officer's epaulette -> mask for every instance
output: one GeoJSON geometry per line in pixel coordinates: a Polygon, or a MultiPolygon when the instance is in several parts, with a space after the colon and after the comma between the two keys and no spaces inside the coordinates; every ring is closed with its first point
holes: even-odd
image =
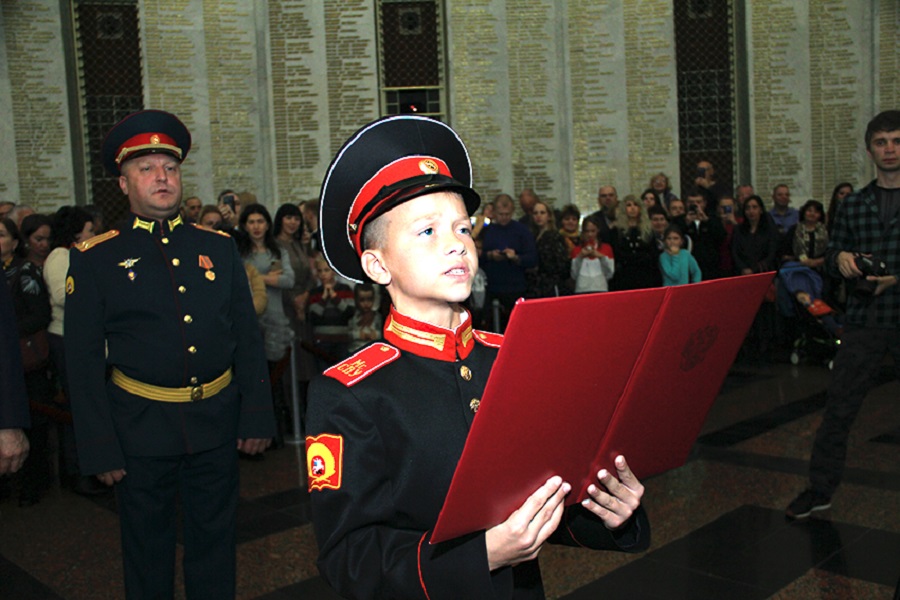
{"type": "Polygon", "coordinates": [[[400,350],[388,344],[379,342],[369,345],[340,363],[324,371],[325,375],[334,378],[349,388],[372,374],[382,367],[396,360],[400,355],[400,350]]]}
{"type": "Polygon", "coordinates": [[[205,227],[196,223],[192,223],[193,226],[198,229],[212,233],[215,233],[225,237],[230,238],[230,234],[222,231],[205,227]]]}
{"type": "Polygon", "coordinates": [[[474,338],[482,344],[489,347],[496,348],[500,348],[504,335],[492,332],[479,330],[473,330],[474,338]]]}
{"type": "Polygon", "coordinates": [[[75,245],[76,248],[82,252],[84,252],[98,245],[103,242],[115,237],[121,233],[117,230],[113,229],[104,233],[90,238],[75,245]]]}

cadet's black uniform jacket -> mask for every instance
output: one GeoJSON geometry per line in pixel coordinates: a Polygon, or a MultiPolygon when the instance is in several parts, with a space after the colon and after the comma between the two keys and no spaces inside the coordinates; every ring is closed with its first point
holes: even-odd
{"type": "Polygon", "coordinates": [[[242,438],[270,438],[275,432],[270,386],[261,338],[244,268],[233,241],[226,235],[183,223],[179,215],[161,223],[131,215],[125,228],[90,239],[71,250],[66,303],[65,346],[80,467],[88,475],[124,468],[124,456],[167,456],[205,451],[242,438]],[[182,388],[211,382],[232,367],[235,379],[220,393],[194,402],[174,403],[152,400],[127,392],[107,379],[107,367],[113,367],[132,379],[155,386],[182,388]]]}
{"type": "MultiPolygon", "coordinates": [[[[345,598],[509,599],[544,598],[537,560],[489,572],[484,531],[435,545],[429,544],[430,530],[436,522],[501,341],[500,335],[472,330],[470,317],[464,313],[462,324],[454,331],[422,323],[393,311],[384,327],[386,343],[373,343],[312,382],[308,413],[307,462],[314,526],[320,550],[319,567],[325,579],[345,598]]],[[[642,508],[628,526],[613,535],[593,515],[578,505],[567,509],[564,523],[550,540],[556,543],[636,552],[648,547],[650,529],[642,508]]]]}

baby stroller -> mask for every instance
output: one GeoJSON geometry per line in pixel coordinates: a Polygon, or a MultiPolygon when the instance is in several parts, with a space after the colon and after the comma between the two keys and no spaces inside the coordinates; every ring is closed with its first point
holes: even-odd
{"type": "Polygon", "coordinates": [[[823,279],[816,271],[797,262],[786,262],[779,271],[778,276],[783,292],[779,294],[778,303],[779,311],[787,318],[798,318],[799,335],[794,341],[790,359],[792,364],[797,365],[805,356],[821,361],[831,369],[840,339],[841,326],[840,314],[822,300],[823,290],[823,279]]]}

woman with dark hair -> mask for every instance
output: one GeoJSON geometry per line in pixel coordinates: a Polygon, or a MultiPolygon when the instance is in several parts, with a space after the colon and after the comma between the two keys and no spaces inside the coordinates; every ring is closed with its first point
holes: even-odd
{"type": "Polygon", "coordinates": [[[829,234],[832,230],[839,206],[844,199],[854,191],[853,185],[848,182],[841,182],[834,187],[829,204],[825,221],[829,234]]]}
{"type": "MultiPolygon", "coordinates": [[[[751,195],[746,199],[742,208],[743,222],[734,228],[732,243],[733,258],[737,273],[741,275],[770,271],[775,269],[777,234],[776,228],[767,215],[763,202],[758,195],[751,195]]],[[[758,362],[768,359],[768,352],[774,332],[774,305],[771,300],[762,304],[752,325],[744,344],[744,354],[746,358],[758,362]]]]}
{"type": "Polygon", "coordinates": [[[677,197],[671,190],[670,180],[665,173],[659,172],[651,178],[649,185],[649,189],[653,191],[657,198],[658,204],[668,211],[669,202],[677,197]]]}
{"type": "Polygon", "coordinates": [[[0,218],[0,263],[8,283],[15,276],[24,261],[21,255],[21,251],[23,246],[19,231],[14,221],[7,218],[0,218]]]}
{"type": "MultiPolygon", "coordinates": [[[[317,372],[314,355],[308,350],[313,344],[311,329],[306,319],[307,304],[309,293],[317,284],[307,246],[303,241],[305,226],[302,212],[296,204],[286,203],[279,207],[275,214],[274,225],[274,233],[276,240],[284,251],[294,273],[294,286],[284,290],[282,296],[283,309],[288,318],[295,337],[300,342],[295,345],[296,351],[293,362],[296,366],[297,380],[301,401],[305,400],[306,392],[309,382],[317,372]]],[[[282,415],[278,415],[280,425],[282,415]]],[[[289,418],[284,422],[291,423],[289,418]]]]}
{"type": "MultiPolygon", "coordinates": [[[[43,275],[49,294],[52,316],[48,329],[51,359],[59,385],[68,399],[69,393],[65,367],[65,358],[63,338],[64,332],[64,311],[66,295],[66,281],[69,264],[69,249],[80,242],[88,239],[94,235],[94,218],[87,210],[76,206],[62,206],[52,217],[51,251],[44,264],[43,275]]],[[[104,493],[109,489],[91,476],[81,476],[79,471],[73,429],[70,423],[60,427],[60,479],[64,486],[70,487],[77,493],[88,495],[104,493]]]]}
{"type": "Polygon", "coordinates": [[[823,272],[824,259],[829,237],[825,224],[825,210],[821,202],[812,199],[803,204],[799,212],[800,216],[800,222],[789,230],[787,237],[790,246],[785,253],[786,259],[796,261],[804,266],[823,272]]]}
{"type": "Polygon", "coordinates": [[[29,401],[32,426],[26,433],[31,450],[20,472],[21,481],[19,499],[19,505],[24,507],[36,504],[51,482],[51,473],[48,450],[49,410],[41,410],[41,407],[49,407],[55,392],[49,369],[49,345],[47,337],[47,328],[52,318],[48,292],[42,276],[42,267],[49,253],[49,240],[51,236],[50,219],[44,215],[32,214],[23,219],[21,228],[22,238],[25,242],[24,261],[14,275],[8,281],[13,297],[20,343],[23,348],[23,362],[26,369],[25,376],[26,390],[29,401]]]}
{"type": "Polygon", "coordinates": [[[253,266],[263,278],[268,296],[265,310],[259,317],[273,390],[273,395],[278,423],[278,433],[274,444],[277,448],[283,446],[283,434],[286,429],[284,410],[285,402],[282,386],[279,382],[287,364],[288,351],[293,337],[293,332],[282,302],[283,291],[290,289],[294,283],[294,273],[287,252],[275,239],[272,220],[268,211],[262,204],[252,203],[242,208],[239,219],[239,232],[236,238],[239,251],[245,263],[253,266]]]}
{"type": "Polygon", "coordinates": [[[538,259],[536,267],[526,272],[526,297],[537,298],[570,295],[575,289],[569,285],[569,277],[571,266],[571,259],[564,239],[556,227],[554,214],[550,206],[541,201],[537,201],[532,208],[533,229],[536,233],[536,244],[538,259]]]}

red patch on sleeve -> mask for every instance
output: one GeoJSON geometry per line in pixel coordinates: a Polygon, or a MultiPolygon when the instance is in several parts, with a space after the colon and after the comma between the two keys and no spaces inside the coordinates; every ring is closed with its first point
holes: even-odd
{"type": "Polygon", "coordinates": [[[306,436],[306,455],[308,479],[308,490],[311,492],[315,490],[330,489],[338,490],[341,486],[342,470],[343,436],[331,434],[320,434],[319,436],[306,436]]]}

